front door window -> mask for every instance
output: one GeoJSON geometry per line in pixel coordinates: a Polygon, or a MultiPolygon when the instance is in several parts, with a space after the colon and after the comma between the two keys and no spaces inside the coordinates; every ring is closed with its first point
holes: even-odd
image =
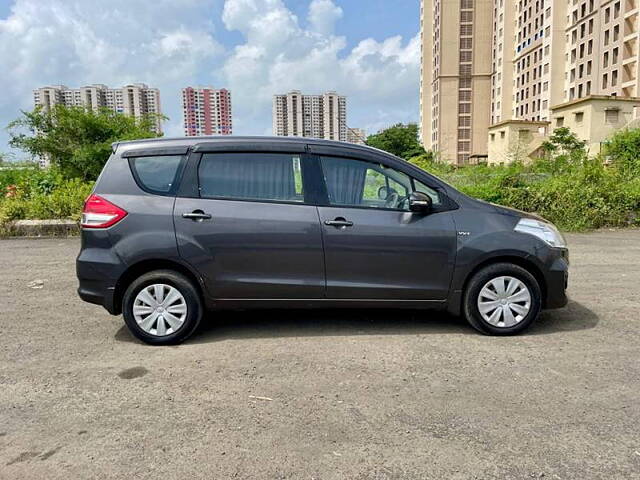
{"type": "Polygon", "coordinates": [[[421,191],[431,196],[435,205],[440,204],[440,199],[437,191],[413,179],[406,174],[395,169],[376,163],[352,159],[333,157],[321,157],[321,161],[329,198],[329,203],[334,206],[345,206],[408,211],[408,197],[414,191],[421,191]]]}

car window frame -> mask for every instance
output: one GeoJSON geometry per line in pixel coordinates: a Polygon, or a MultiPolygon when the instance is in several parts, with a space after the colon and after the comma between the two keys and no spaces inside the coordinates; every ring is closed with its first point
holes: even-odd
{"type": "Polygon", "coordinates": [[[308,173],[313,169],[309,167],[310,159],[307,153],[285,149],[281,150],[273,149],[247,149],[233,148],[225,149],[223,148],[210,151],[203,150],[191,153],[189,157],[187,171],[183,177],[183,184],[179,191],[178,196],[182,198],[198,198],[204,200],[226,201],[256,203],[276,204],[306,206],[315,205],[318,195],[315,191],[315,184],[310,177],[314,174],[308,173]],[[217,155],[236,154],[240,155],[245,154],[281,154],[300,157],[300,161],[302,180],[302,191],[303,201],[291,201],[272,199],[264,199],[238,198],[218,196],[203,196],[201,191],[200,176],[200,167],[205,155],[217,155]]]}
{"type": "MultiPolygon", "coordinates": [[[[359,205],[339,205],[330,203],[326,181],[322,167],[322,157],[334,157],[346,160],[353,160],[370,163],[376,165],[381,165],[387,168],[391,168],[408,176],[411,182],[412,193],[418,191],[415,186],[415,181],[419,182],[435,191],[439,194],[441,201],[440,205],[434,205],[429,213],[438,213],[452,210],[459,207],[447,194],[444,188],[438,185],[418,177],[400,166],[387,161],[382,157],[378,158],[368,155],[366,157],[357,155],[357,153],[347,152],[342,153],[338,152],[323,153],[319,152],[315,152],[311,154],[319,170],[319,176],[318,181],[322,183],[322,187],[323,197],[320,206],[326,207],[348,209],[364,209],[374,211],[387,211],[407,213],[411,211],[397,208],[375,207],[359,205]]],[[[429,178],[426,174],[424,177],[429,178]]]]}

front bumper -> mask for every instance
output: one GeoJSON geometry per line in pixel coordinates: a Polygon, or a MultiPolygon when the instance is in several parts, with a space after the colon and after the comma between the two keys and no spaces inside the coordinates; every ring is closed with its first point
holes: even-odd
{"type": "Polygon", "coordinates": [[[568,287],[569,269],[569,261],[568,250],[562,249],[558,257],[553,262],[545,274],[546,287],[546,292],[544,308],[549,309],[561,308],[567,305],[568,299],[566,292],[568,287]]]}

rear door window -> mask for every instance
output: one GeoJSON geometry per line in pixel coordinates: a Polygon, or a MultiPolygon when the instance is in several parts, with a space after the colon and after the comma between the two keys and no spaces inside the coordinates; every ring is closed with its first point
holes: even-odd
{"type": "Polygon", "coordinates": [[[198,169],[200,196],[206,198],[213,198],[260,201],[273,201],[303,203],[304,199],[301,160],[301,155],[281,153],[214,153],[203,155],[198,169]]]}
{"type": "Polygon", "coordinates": [[[155,156],[133,157],[129,158],[129,162],[136,181],[143,189],[152,193],[163,194],[169,194],[175,191],[179,174],[185,157],[181,155],[167,155],[163,156],[155,156]]]}

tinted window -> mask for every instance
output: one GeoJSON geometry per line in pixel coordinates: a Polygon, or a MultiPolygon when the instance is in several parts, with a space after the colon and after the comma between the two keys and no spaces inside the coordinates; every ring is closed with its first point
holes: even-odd
{"type": "Polygon", "coordinates": [[[147,157],[137,157],[128,159],[137,181],[144,189],[157,193],[167,193],[171,192],[176,183],[177,178],[184,156],[149,156],[147,157]]]}
{"type": "Polygon", "coordinates": [[[435,205],[440,203],[438,193],[434,190],[408,176],[404,173],[380,164],[357,160],[334,157],[322,157],[322,166],[329,197],[330,204],[337,205],[408,210],[408,204],[407,199],[411,192],[418,190],[431,196],[435,205]]]}
{"type": "Polygon", "coordinates": [[[204,154],[198,168],[199,177],[200,193],[202,197],[295,202],[304,202],[302,179],[301,162],[299,155],[274,153],[231,153],[219,154],[204,154]]]}

